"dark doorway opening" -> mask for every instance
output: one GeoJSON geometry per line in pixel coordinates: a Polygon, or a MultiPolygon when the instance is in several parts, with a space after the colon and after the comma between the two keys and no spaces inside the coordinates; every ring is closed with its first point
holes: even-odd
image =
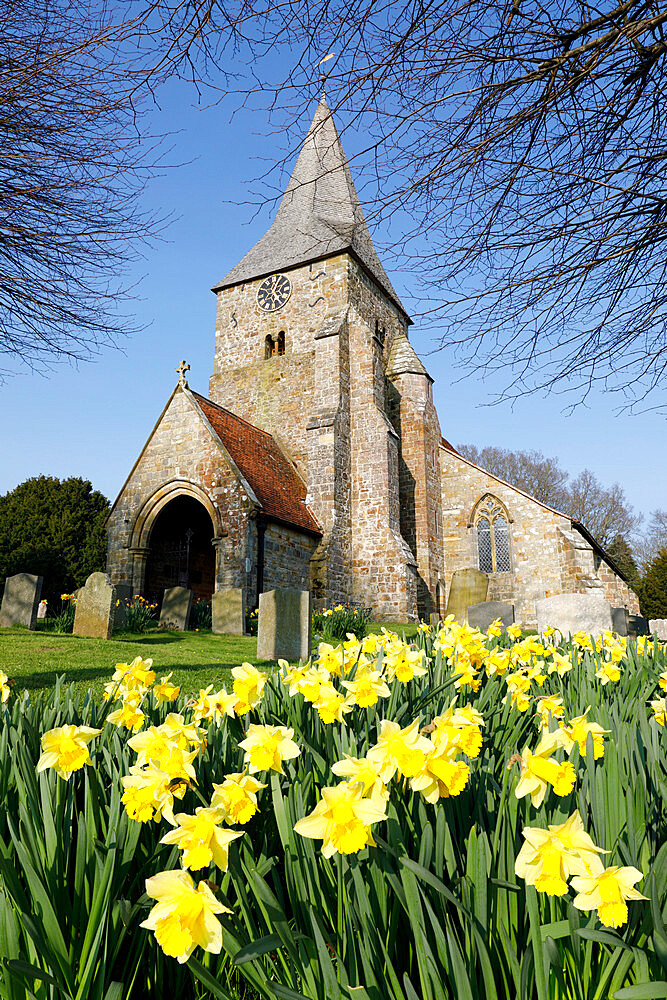
{"type": "Polygon", "coordinates": [[[161,603],[164,589],[181,585],[192,590],[194,599],[210,600],[215,586],[215,554],[212,542],[214,531],[210,516],[204,506],[193,497],[179,496],[168,503],[158,515],[151,530],[149,543],[150,553],[147,560],[144,595],[151,602],[161,603]]]}

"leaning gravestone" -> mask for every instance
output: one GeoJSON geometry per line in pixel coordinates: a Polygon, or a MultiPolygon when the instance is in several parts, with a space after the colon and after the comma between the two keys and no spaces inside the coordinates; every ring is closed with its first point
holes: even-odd
{"type": "Polygon", "coordinates": [[[283,658],[289,661],[306,660],[311,654],[311,597],[309,592],[292,589],[282,589],[261,593],[259,599],[257,657],[261,660],[275,660],[283,658]]]}
{"type": "Polygon", "coordinates": [[[30,629],[34,630],[36,626],[37,612],[40,600],[43,577],[26,573],[21,573],[6,578],[0,613],[0,627],[11,627],[17,625],[22,625],[30,629]]]}
{"type": "Polygon", "coordinates": [[[612,627],[614,632],[620,636],[627,636],[629,633],[629,614],[627,609],[623,607],[611,607],[612,621],[612,627]]]}
{"type": "Polygon", "coordinates": [[[612,614],[610,605],[600,595],[571,593],[558,595],[536,601],[537,627],[540,634],[548,625],[558,629],[564,638],[579,631],[597,637],[604,631],[612,631],[612,614]]]}
{"type": "Polygon", "coordinates": [[[446,609],[446,616],[453,615],[458,622],[467,621],[467,613],[469,607],[486,601],[489,580],[487,575],[478,569],[468,568],[453,571],[446,609]]]}
{"type": "Polygon", "coordinates": [[[193,596],[192,590],[178,586],[166,589],[165,588],[158,626],[183,631],[188,628],[193,596]]]}
{"type": "Polygon", "coordinates": [[[90,575],[86,581],[85,586],[77,591],[76,605],[73,634],[84,637],[110,639],[112,634],[116,607],[116,589],[111,583],[107,574],[98,572],[90,575]]]}
{"type": "Polygon", "coordinates": [[[658,639],[662,641],[667,640],[667,619],[654,619],[649,621],[649,628],[650,634],[657,634],[658,639]]]}
{"type": "Polygon", "coordinates": [[[497,601],[490,601],[468,606],[468,624],[473,627],[477,628],[481,631],[486,631],[491,624],[496,620],[500,620],[505,627],[514,623],[515,619],[514,605],[497,601]]]}
{"type": "Polygon", "coordinates": [[[229,588],[214,592],[212,596],[212,632],[217,633],[240,635],[245,634],[245,605],[243,588],[229,588]]]}

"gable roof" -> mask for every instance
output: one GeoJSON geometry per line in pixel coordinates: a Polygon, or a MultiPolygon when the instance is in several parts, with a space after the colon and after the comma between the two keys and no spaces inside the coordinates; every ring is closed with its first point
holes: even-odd
{"type": "Polygon", "coordinates": [[[343,252],[352,254],[409,321],[408,315],[401,303],[379,259],[367,226],[346,158],[326,99],[322,96],[273,223],[269,229],[235,267],[212,289],[215,291],[343,252]]]}
{"type": "Polygon", "coordinates": [[[272,436],[203,396],[190,390],[191,395],[255,495],[263,512],[271,518],[294,526],[310,534],[321,535],[319,524],[306,503],[307,488],[294,467],[280,450],[272,436]]]}

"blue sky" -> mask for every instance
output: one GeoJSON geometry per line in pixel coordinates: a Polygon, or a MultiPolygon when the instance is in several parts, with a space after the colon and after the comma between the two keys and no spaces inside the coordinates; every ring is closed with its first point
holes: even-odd
{"type": "MultiPolygon", "coordinates": [[[[231,268],[268,226],[275,208],[266,208],[253,218],[249,183],[286,154],[282,138],[260,110],[249,108],[230,118],[230,105],[200,110],[192,104],[193,92],[179,83],[161,93],[161,108],[153,113],[154,129],[173,133],[170,161],[181,163],[153,181],[144,196],[146,206],[175,216],[163,239],[135,267],[132,278],[143,277],[133,309],[146,329],[89,364],[57,366],[47,377],[23,373],[0,385],[0,494],[29,477],[41,474],[85,477],[113,501],[176,382],[175,368],[184,357],[190,364],[189,385],[205,395],[212,369],[215,299],[209,288],[231,268]]],[[[450,351],[435,350],[437,330],[420,331],[419,322],[411,328],[410,338],[435,380],[434,392],[443,434],[451,441],[536,450],[556,457],[573,476],[587,466],[607,485],[619,480],[634,508],[645,513],[667,505],[667,465],[665,461],[665,417],[654,413],[616,415],[617,398],[598,393],[567,416],[563,397],[534,394],[516,403],[491,407],[483,405],[501,385],[473,377],[463,380],[450,351]]],[[[385,256],[385,265],[407,308],[416,278],[396,271],[385,256]]],[[[355,150],[355,136],[345,132],[342,142],[350,156],[355,150]]],[[[363,199],[363,176],[356,162],[352,169],[363,199]]],[[[315,112],[315,100],[304,116],[315,112]]]]}

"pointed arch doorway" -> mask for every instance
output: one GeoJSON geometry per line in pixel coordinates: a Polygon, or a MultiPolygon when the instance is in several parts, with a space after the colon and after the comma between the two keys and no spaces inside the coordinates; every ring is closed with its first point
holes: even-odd
{"type": "Polygon", "coordinates": [[[213,544],[215,532],[211,517],[204,504],[192,496],[180,495],[175,497],[162,507],[152,524],[148,541],[148,550],[143,591],[148,601],[160,603],[166,588],[180,586],[193,590],[193,598],[209,600],[215,588],[215,550],[213,544]]]}

